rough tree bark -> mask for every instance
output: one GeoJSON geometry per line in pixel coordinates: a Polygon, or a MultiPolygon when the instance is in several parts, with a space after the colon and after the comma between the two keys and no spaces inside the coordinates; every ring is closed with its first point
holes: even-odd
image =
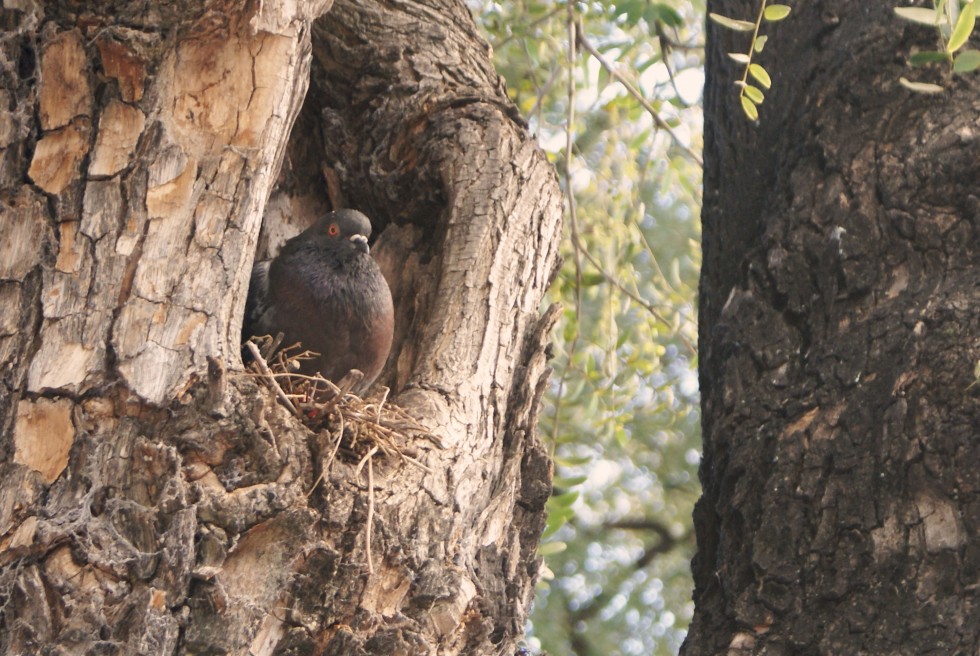
{"type": "MultiPolygon", "coordinates": [[[[795,3],[791,18],[772,27],[762,59],[774,77],[757,126],[743,118],[731,83],[738,73],[726,52],[745,51],[747,39],[710,25],[706,93],[704,265],[701,289],[701,377],[704,427],[703,496],[695,512],[699,549],[694,563],[696,612],[683,654],[974,654],[980,650],[980,394],[973,370],[980,357],[980,203],[978,199],[980,82],[974,75],[950,80],[948,92],[932,98],[911,94],[899,85],[909,52],[936,48],[934,32],[896,20],[889,4],[847,0],[795,3]]],[[[741,18],[751,9],[744,1],[716,0],[708,10],[741,18]]]]}
{"type": "Polygon", "coordinates": [[[550,462],[535,433],[537,407],[546,378],[544,341],[556,313],[539,310],[556,265],[562,210],[556,178],[508,99],[464,4],[450,0],[423,3],[343,2],[242,3],[5,3],[0,44],[0,523],[0,653],[199,654],[512,654],[520,640],[537,573],[535,552],[550,488],[550,462]],[[248,274],[257,247],[262,256],[333,203],[356,207],[371,215],[378,238],[373,248],[394,292],[398,325],[394,350],[380,382],[442,442],[408,445],[426,469],[376,457],[369,470],[338,459],[327,468],[323,437],[308,431],[242,369],[237,345],[248,274]],[[373,568],[366,555],[369,522],[373,568]]]}

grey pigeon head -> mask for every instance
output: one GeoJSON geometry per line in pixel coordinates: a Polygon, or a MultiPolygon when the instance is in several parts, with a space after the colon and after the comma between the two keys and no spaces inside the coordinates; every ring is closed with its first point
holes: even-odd
{"type": "Polygon", "coordinates": [[[317,373],[336,383],[352,369],[360,369],[366,375],[355,392],[363,393],[378,376],[388,356],[393,336],[393,306],[389,288],[375,261],[370,257],[367,239],[371,232],[370,220],[357,210],[343,209],[323,215],[307,229],[286,242],[275,258],[257,263],[253,268],[243,325],[243,341],[253,336],[284,334],[284,346],[299,342],[306,349],[321,355],[304,363],[300,372],[310,375],[317,373]]]}

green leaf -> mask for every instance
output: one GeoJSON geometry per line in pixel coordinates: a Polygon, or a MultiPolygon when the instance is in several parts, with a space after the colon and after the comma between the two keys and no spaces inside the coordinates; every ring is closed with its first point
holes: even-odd
{"type": "Polygon", "coordinates": [[[621,348],[631,336],[632,332],[631,328],[627,328],[618,335],[616,343],[616,349],[621,348]]]}
{"type": "Polygon", "coordinates": [[[635,26],[643,15],[646,5],[645,0],[626,0],[623,2],[617,3],[616,7],[619,15],[625,15],[626,24],[630,26],[635,26]]]}
{"type": "Polygon", "coordinates": [[[713,12],[709,13],[709,17],[718,24],[729,29],[746,32],[755,30],[755,24],[748,21],[732,19],[713,12]]]}
{"type": "Polygon", "coordinates": [[[910,56],[909,61],[912,66],[917,67],[931,63],[944,62],[949,61],[949,54],[945,52],[931,51],[921,51],[910,56]]]}
{"type": "Polygon", "coordinates": [[[935,94],[943,92],[944,88],[938,85],[928,83],[912,82],[903,77],[900,77],[899,81],[901,85],[910,90],[918,93],[929,94],[935,94]]]}
{"type": "Polygon", "coordinates": [[[780,4],[774,4],[767,7],[766,8],[763,15],[765,20],[772,22],[781,20],[787,17],[791,11],[791,7],[780,4]]]}
{"type": "Polygon", "coordinates": [[[980,51],[971,49],[963,51],[956,56],[953,65],[953,71],[957,73],[964,73],[973,71],[980,68],[980,51]]]}
{"type": "Polygon", "coordinates": [[[746,96],[742,94],[741,98],[741,102],[743,110],[749,119],[754,121],[759,119],[758,111],[755,104],[746,96]]]}
{"type": "Polygon", "coordinates": [[[749,67],[749,72],[763,87],[767,89],[771,88],[771,79],[768,73],[761,65],[752,63],[749,67]]]}
{"type": "Polygon", "coordinates": [[[637,74],[643,72],[649,68],[649,67],[662,61],[662,57],[658,54],[653,56],[639,62],[635,66],[635,70],[637,74]]]}
{"type": "Polygon", "coordinates": [[[754,43],[753,48],[756,53],[761,53],[769,37],[765,35],[759,35],[754,43]]]}
{"type": "Polygon", "coordinates": [[[537,556],[545,557],[561,553],[567,549],[567,543],[560,541],[550,542],[539,545],[537,552],[537,556]]]}
{"type": "Polygon", "coordinates": [[[553,486],[556,488],[570,488],[581,484],[588,480],[588,476],[576,476],[574,477],[555,477],[553,480],[553,486]]]}
{"type": "Polygon", "coordinates": [[[947,44],[947,51],[952,53],[959,49],[966,43],[974,29],[976,19],[975,8],[975,4],[972,1],[964,6],[947,44]]]}
{"type": "Polygon", "coordinates": [[[678,11],[669,5],[664,3],[654,3],[645,11],[644,16],[647,21],[650,25],[651,31],[655,33],[655,29],[654,22],[658,20],[671,27],[681,27],[683,24],[683,18],[678,11]]]}
{"type": "Polygon", "coordinates": [[[605,277],[600,273],[590,272],[592,273],[584,273],[581,277],[581,285],[583,288],[595,286],[601,284],[605,281],[605,277]]]}
{"type": "Polygon", "coordinates": [[[566,467],[581,466],[589,463],[593,460],[592,456],[564,456],[566,457],[556,456],[555,459],[555,463],[561,466],[566,467]]]}
{"type": "Polygon", "coordinates": [[[744,95],[748,97],[755,105],[761,104],[764,100],[764,95],[762,91],[756,87],[751,85],[746,85],[743,90],[744,95]]]}
{"type": "Polygon", "coordinates": [[[542,533],[542,539],[549,537],[559,530],[574,516],[574,512],[564,509],[554,509],[549,504],[548,511],[548,515],[545,529],[542,533]]]}
{"type": "Polygon", "coordinates": [[[742,53],[728,53],[728,56],[735,61],[741,64],[748,64],[750,60],[749,55],[742,53]]]}
{"type": "Polygon", "coordinates": [[[941,13],[935,10],[917,7],[895,7],[894,12],[899,17],[912,22],[933,26],[939,25],[941,13]]]}
{"type": "Polygon", "coordinates": [[[579,491],[572,491],[551,497],[550,501],[554,504],[555,507],[561,508],[565,507],[566,508],[570,506],[579,498],[579,491]]]}

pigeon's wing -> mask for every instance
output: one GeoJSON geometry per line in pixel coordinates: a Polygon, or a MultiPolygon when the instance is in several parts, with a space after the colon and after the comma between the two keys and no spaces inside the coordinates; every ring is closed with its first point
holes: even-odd
{"type": "Polygon", "coordinates": [[[257,262],[253,267],[247,298],[243,323],[243,341],[251,336],[266,334],[268,331],[262,319],[268,308],[269,302],[269,271],[271,260],[257,262]]]}

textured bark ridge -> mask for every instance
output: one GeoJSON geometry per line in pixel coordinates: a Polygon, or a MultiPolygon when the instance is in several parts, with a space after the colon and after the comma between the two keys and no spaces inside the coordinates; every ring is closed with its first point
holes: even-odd
{"type": "Polygon", "coordinates": [[[0,653],[33,654],[48,648],[71,653],[154,654],[510,654],[521,637],[538,569],[535,553],[550,489],[550,460],[535,436],[536,412],[547,374],[543,345],[556,313],[539,314],[541,301],[555,269],[562,207],[554,173],[514,112],[465,7],[453,2],[394,7],[370,2],[255,4],[160,5],[47,3],[25,10],[3,10],[5,30],[0,37],[0,386],[0,653]],[[325,466],[333,445],[305,428],[241,369],[237,343],[251,258],[265,253],[340,199],[372,216],[378,239],[373,248],[392,289],[397,313],[396,344],[380,382],[442,442],[407,445],[424,468],[376,455],[369,468],[341,458],[325,466]]]}
{"type": "MultiPolygon", "coordinates": [[[[935,48],[933,33],[893,19],[889,5],[840,0],[794,5],[794,17],[773,27],[764,55],[774,81],[756,127],[742,117],[730,83],[736,73],[726,53],[742,48],[729,33],[711,27],[706,105],[704,264],[701,293],[701,374],[704,420],[703,497],[697,508],[696,613],[684,654],[870,654],[977,653],[980,645],[980,497],[980,389],[973,370],[980,357],[980,201],[977,194],[980,85],[974,75],[955,79],[942,97],[915,96],[900,87],[898,77],[909,74],[897,54],[935,48]]],[[[745,8],[744,3],[716,1],[708,9],[733,17],[745,8]]]]}

